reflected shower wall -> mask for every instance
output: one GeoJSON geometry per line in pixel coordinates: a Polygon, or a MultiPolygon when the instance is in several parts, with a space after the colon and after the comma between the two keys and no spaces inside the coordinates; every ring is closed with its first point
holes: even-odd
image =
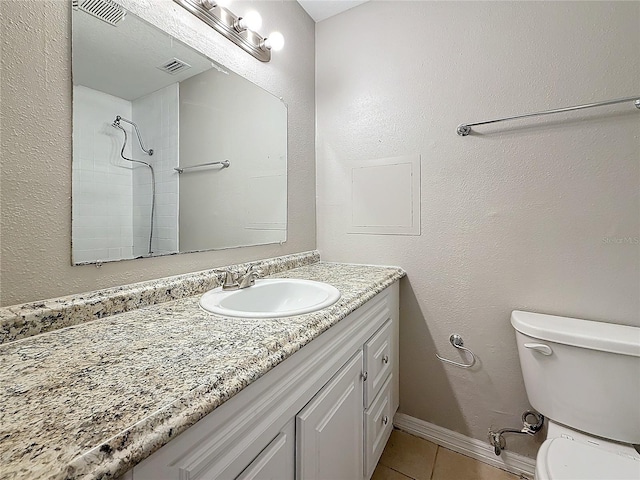
{"type": "MultiPolygon", "coordinates": [[[[178,175],[174,168],[179,166],[179,129],[178,106],[179,85],[175,83],[150,94],[135,99],[132,103],[132,116],[142,133],[148,148],[153,148],[154,152],[153,156],[146,156],[138,144],[133,142],[133,158],[142,159],[153,164],[156,183],[156,203],[152,244],[153,254],[165,254],[178,252],[178,175]]],[[[151,182],[148,169],[137,167],[133,169],[133,256],[147,255],[150,221],[149,213],[151,206],[151,182]]]]}
{"type": "Polygon", "coordinates": [[[230,168],[204,168],[187,171],[179,177],[181,189],[179,223],[180,248],[184,251],[192,251],[282,242],[286,241],[287,215],[287,111],[281,100],[250,83],[217,69],[211,69],[180,82],[180,119],[182,130],[180,137],[181,166],[186,167],[203,163],[229,160],[230,168]]]}
{"type": "Polygon", "coordinates": [[[151,199],[151,178],[147,167],[126,162],[120,156],[123,140],[122,132],[112,127],[111,123],[117,115],[137,122],[147,147],[155,150],[152,157],[141,152],[131,125],[123,124],[130,138],[125,148],[124,155],[152,163],[156,172],[156,211],[152,247],[154,253],[164,254],[178,251],[177,213],[178,205],[178,177],[173,168],[178,165],[178,84],[173,84],[151,94],[130,101],[79,85],[74,85],[73,94],[73,205],[72,230],[74,263],[118,260],[148,255],[151,199]]]}
{"type": "MultiPolygon", "coordinates": [[[[119,152],[122,146],[122,133],[110,125],[116,115],[131,116],[131,102],[84,86],[74,86],[73,97],[73,114],[74,118],[73,141],[73,177],[72,190],[73,196],[72,223],[73,253],[75,263],[133,257],[133,221],[132,175],[131,166],[120,160],[119,152]]],[[[125,154],[131,156],[131,142],[125,150],[125,154]]]]}

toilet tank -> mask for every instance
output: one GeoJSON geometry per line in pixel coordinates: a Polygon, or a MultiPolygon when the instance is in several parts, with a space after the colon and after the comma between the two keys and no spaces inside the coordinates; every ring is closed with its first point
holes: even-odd
{"type": "Polygon", "coordinates": [[[523,376],[529,401],[534,408],[550,419],[583,432],[620,442],[640,444],[640,328],[578,319],[518,311],[513,311],[511,322],[516,331],[516,339],[523,376]]]}

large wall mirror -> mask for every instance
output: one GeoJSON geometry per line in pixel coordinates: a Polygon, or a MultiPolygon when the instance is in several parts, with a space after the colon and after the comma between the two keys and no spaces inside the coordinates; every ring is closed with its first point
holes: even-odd
{"type": "Polygon", "coordinates": [[[101,13],[74,8],[72,15],[73,141],[72,260],[74,264],[94,263],[168,254],[284,242],[286,238],[287,205],[287,109],[283,101],[124,10],[103,18],[101,13]]]}

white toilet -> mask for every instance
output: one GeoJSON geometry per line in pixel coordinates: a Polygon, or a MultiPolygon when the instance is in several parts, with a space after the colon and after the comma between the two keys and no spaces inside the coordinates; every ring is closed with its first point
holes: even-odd
{"type": "Polygon", "coordinates": [[[640,445],[640,328],[519,311],[513,311],[511,322],[516,331],[516,338],[527,394],[531,405],[548,419],[548,436],[537,454],[535,480],[640,480],[640,455],[633,445],[640,445]]]}

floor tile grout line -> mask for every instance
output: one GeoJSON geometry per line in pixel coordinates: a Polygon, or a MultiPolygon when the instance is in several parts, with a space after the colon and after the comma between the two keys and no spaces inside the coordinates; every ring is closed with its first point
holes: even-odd
{"type": "Polygon", "coordinates": [[[390,466],[382,465],[389,469],[409,479],[414,480],[418,480],[413,477],[406,474],[390,466]]]}
{"type": "Polygon", "coordinates": [[[384,466],[384,467],[396,472],[397,473],[411,480],[418,480],[413,477],[389,465],[387,465],[379,461],[378,464],[384,466]]]}
{"type": "Polygon", "coordinates": [[[441,447],[439,446],[441,445],[436,445],[436,451],[433,462],[432,471],[430,476],[430,480],[433,480],[434,473],[435,473],[438,456],[439,451],[441,447]]]}

